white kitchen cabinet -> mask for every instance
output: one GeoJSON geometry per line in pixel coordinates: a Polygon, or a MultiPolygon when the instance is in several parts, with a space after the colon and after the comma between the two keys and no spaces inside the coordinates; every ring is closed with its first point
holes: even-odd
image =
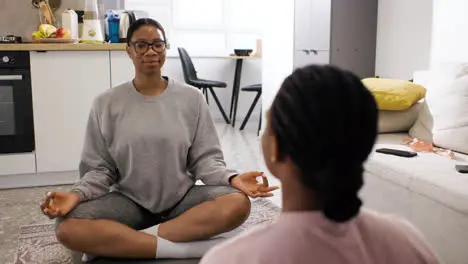
{"type": "Polygon", "coordinates": [[[309,49],[313,49],[328,50],[330,46],[331,16],[331,6],[332,0],[295,0],[295,38],[294,45],[296,50],[309,49]]]}
{"type": "Polygon", "coordinates": [[[110,63],[111,87],[114,87],[132,80],[134,78],[135,74],[134,66],[132,61],[128,55],[125,51],[110,51],[110,63]]]}
{"type": "Polygon", "coordinates": [[[325,50],[323,51],[312,52],[308,50],[307,51],[301,50],[295,50],[294,55],[294,68],[297,68],[311,64],[328,64],[330,60],[330,52],[325,50]]]}
{"type": "Polygon", "coordinates": [[[110,68],[108,51],[62,51],[40,52],[32,51],[30,55],[31,63],[32,89],[36,144],[36,150],[37,172],[69,171],[78,169],[89,111],[96,96],[110,88],[110,68]]]}
{"type": "Polygon", "coordinates": [[[28,174],[36,172],[36,164],[35,157],[34,153],[22,153],[20,154],[10,154],[0,155],[0,175],[28,174]]]}
{"type": "Polygon", "coordinates": [[[375,70],[377,24],[377,8],[378,0],[295,0],[294,29],[294,68],[312,64],[321,64],[326,63],[352,71],[362,78],[374,76],[375,70]]]}

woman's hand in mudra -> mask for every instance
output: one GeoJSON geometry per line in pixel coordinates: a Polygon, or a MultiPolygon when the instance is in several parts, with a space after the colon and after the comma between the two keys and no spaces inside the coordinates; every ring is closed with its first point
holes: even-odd
{"type": "Polygon", "coordinates": [[[278,186],[269,186],[268,180],[262,172],[250,172],[241,174],[234,177],[231,181],[231,185],[236,188],[243,192],[247,195],[253,198],[262,197],[269,197],[274,195],[271,192],[279,188],[278,186]],[[257,180],[258,177],[262,177],[262,181],[260,184],[257,180]]]}

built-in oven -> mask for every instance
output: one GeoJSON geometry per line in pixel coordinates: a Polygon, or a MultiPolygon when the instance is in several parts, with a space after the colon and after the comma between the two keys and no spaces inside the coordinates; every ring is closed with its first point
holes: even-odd
{"type": "Polygon", "coordinates": [[[30,67],[29,52],[5,51],[0,51],[0,154],[28,153],[35,151],[34,128],[30,67]]]}

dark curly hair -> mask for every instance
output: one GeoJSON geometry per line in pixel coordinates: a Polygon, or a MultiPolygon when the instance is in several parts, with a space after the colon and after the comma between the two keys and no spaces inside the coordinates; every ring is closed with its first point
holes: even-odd
{"type": "Polygon", "coordinates": [[[356,216],[359,212],[362,202],[357,195],[363,184],[363,165],[371,151],[375,142],[377,133],[378,110],[374,97],[355,74],[332,66],[312,65],[297,69],[285,80],[275,98],[270,111],[270,119],[272,131],[277,139],[281,159],[288,155],[300,170],[303,184],[312,189],[315,194],[315,198],[324,214],[329,219],[336,222],[345,222],[356,216]]]}

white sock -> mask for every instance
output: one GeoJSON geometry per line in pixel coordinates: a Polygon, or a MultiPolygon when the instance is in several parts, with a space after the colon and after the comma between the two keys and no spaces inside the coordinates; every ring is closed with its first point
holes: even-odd
{"type": "Polygon", "coordinates": [[[154,236],[158,236],[158,234],[159,224],[154,226],[153,226],[143,230],[140,230],[140,231],[154,236]]]}
{"type": "Polygon", "coordinates": [[[140,231],[157,237],[157,243],[156,258],[199,258],[203,256],[208,250],[220,243],[224,241],[228,238],[232,237],[237,234],[242,230],[236,228],[235,230],[218,235],[210,239],[206,240],[187,242],[178,243],[167,240],[158,236],[158,231],[159,225],[157,225],[140,231]]]}
{"type": "MultiPolygon", "coordinates": [[[[244,229],[240,227],[237,228],[228,232],[223,233],[215,236],[212,238],[220,238],[218,237],[226,238],[230,238],[234,237],[244,231],[244,229]]],[[[140,231],[157,237],[158,237],[158,231],[159,225],[156,225],[149,228],[140,231]]]]}
{"type": "Polygon", "coordinates": [[[205,240],[190,242],[175,243],[160,237],[157,237],[157,245],[156,258],[182,258],[201,258],[208,250],[222,242],[226,241],[226,238],[222,238],[222,237],[205,240]]]}

